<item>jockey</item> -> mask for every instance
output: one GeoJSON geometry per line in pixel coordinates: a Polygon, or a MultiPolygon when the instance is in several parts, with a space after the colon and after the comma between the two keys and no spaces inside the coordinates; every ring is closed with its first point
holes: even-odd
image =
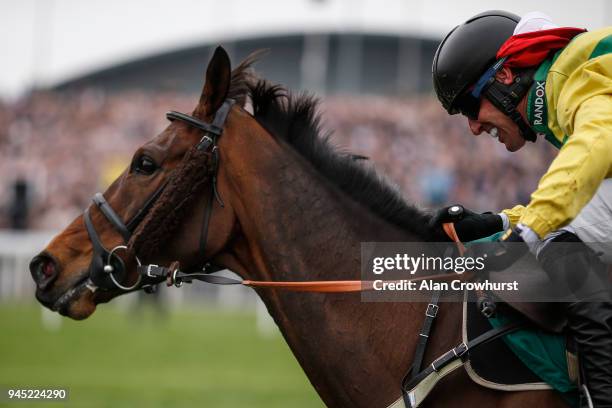
{"type": "MultiPolygon", "coordinates": [[[[560,151],[541,179],[527,206],[518,205],[499,214],[479,214],[469,211],[455,224],[460,239],[467,241],[487,236],[502,230],[509,230],[497,244],[516,242],[533,252],[549,275],[568,266],[563,253],[556,253],[550,242],[574,242],[584,248],[582,258],[588,263],[612,263],[612,129],[612,27],[587,33],[584,29],[556,26],[542,13],[530,13],[521,18],[505,11],[489,11],[477,15],[452,30],[439,45],[433,61],[432,71],[435,93],[449,115],[460,113],[468,118],[468,125],[474,136],[487,132],[513,152],[538,139],[545,139],[560,151]]],[[[577,342],[586,387],[581,406],[612,407],[612,304],[609,290],[603,290],[595,302],[575,302],[567,305],[568,330],[577,342]]],[[[504,256],[504,251],[492,251],[488,254],[493,270],[506,269],[517,257],[504,256]]],[[[438,225],[445,220],[443,210],[434,219],[438,225]]]]}

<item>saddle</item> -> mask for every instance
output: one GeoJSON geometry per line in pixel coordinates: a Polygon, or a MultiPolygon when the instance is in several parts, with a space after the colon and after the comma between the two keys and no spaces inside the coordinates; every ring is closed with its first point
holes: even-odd
{"type": "Polygon", "coordinates": [[[462,340],[460,344],[437,358],[432,364],[421,371],[420,366],[428,335],[437,311],[435,294],[426,312],[426,318],[419,337],[423,339],[417,347],[414,365],[402,383],[403,396],[387,408],[415,408],[420,406],[440,380],[462,366],[472,381],[487,388],[506,391],[557,390],[570,406],[576,405],[578,398],[576,383],[578,378],[577,361],[573,354],[567,351],[565,337],[558,334],[546,333],[526,321],[523,316],[505,304],[498,305],[496,318],[488,318],[483,315],[478,303],[468,301],[467,291],[464,296],[462,326],[462,340]]]}
{"type": "MultiPolygon", "coordinates": [[[[484,344],[470,353],[469,359],[464,366],[470,378],[478,384],[490,388],[507,391],[555,389],[563,394],[567,394],[566,399],[571,400],[577,397],[574,393],[578,379],[578,366],[572,344],[568,342],[565,336],[544,331],[532,325],[530,325],[520,330],[509,334],[503,338],[484,344]]],[[[524,318],[507,305],[499,305],[496,318],[487,318],[481,313],[476,302],[463,302],[462,341],[468,341],[494,328],[511,321],[519,321],[524,318]]]]}
{"type": "MultiPolygon", "coordinates": [[[[505,304],[529,320],[537,326],[554,333],[561,333],[566,325],[567,321],[562,302],[525,302],[514,298],[512,293],[505,291],[492,291],[491,293],[493,298],[497,304],[505,304]]],[[[521,297],[527,298],[558,299],[558,294],[554,285],[550,285],[549,279],[546,273],[541,271],[534,272],[533,268],[524,268],[525,273],[516,272],[521,270],[520,264],[518,268],[513,268],[509,271],[504,271],[493,273],[489,276],[489,280],[493,282],[507,282],[513,280],[517,280],[521,289],[521,297]]]]}

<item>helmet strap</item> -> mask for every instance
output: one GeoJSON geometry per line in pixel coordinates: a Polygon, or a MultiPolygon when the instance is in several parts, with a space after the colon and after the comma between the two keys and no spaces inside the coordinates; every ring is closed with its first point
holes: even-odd
{"type": "Polygon", "coordinates": [[[536,142],[536,134],[525,121],[516,108],[519,103],[529,90],[533,82],[533,77],[535,70],[527,70],[516,76],[512,84],[507,85],[492,79],[483,93],[492,104],[507,116],[518,126],[521,135],[526,141],[536,142]]]}

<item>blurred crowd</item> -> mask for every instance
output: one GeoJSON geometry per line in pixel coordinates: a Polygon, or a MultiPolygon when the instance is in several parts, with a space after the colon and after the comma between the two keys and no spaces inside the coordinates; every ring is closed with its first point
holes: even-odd
{"type": "MultiPolygon", "coordinates": [[[[90,89],[74,93],[38,92],[12,103],[0,103],[0,228],[31,229],[56,229],[64,227],[89,204],[89,200],[96,191],[103,191],[126,167],[137,147],[160,132],[167,124],[164,113],[168,110],[191,111],[197,99],[194,95],[134,91],[110,94],[90,89]]],[[[371,164],[401,189],[407,200],[423,207],[435,207],[457,202],[474,209],[495,211],[520,203],[526,203],[537,182],[554,156],[554,150],[542,141],[511,155],[503,146],[485,134],[478,137],[470,136],[465,119],[457,116],[449,117],[431,96],[396,99],[373,96],[336,97],[325,98],[321,106],[325,127],[334,131],[334,143],[354,153],[369,156],[371,164]]]]}
{"type": "Polygon", "coordinates": [[[460,115],[448,116],[435,97],[423,96],[410,99],[396,100],[378,97],[328,99],[325,104],[325,119],[329,127],[336,130],[337,141],[351,150],[369,156],[390,181],[397,184],[406,198],[422,207],[437,207],[452,203],[461,203],[475,210],[484,211],[497,211],[519,204],[526,204],[556,153],[553,147],[542,139],[535,144],[529,143],[519,152],[511,153],[505,150],[505,146],[485,133],[475,137],[469,131],[466,118],[460,115]]]}

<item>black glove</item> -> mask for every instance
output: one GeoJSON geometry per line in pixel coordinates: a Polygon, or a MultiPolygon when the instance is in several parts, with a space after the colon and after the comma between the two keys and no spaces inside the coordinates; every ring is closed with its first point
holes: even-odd
{"type": "Polygon", "coordinates": [[[509,267],[526,254],[529,248],[523,239],[520,235],[520,230],[516,228],[513,230],[508,230],[504,235],[494,242],[474,244],[468,247],[464,255],[466,257],[471,257],[475,258],[480,257],[484,258],[485,270],[486,272],[503,270],[509,267]]]}
{"type": "Polygon", "coordinates": [[[441,209],[436,212],[430,221],[430,227],[435,230],[437,237],[441,234],[446,235],[442,229],[442,224],[449,222],[453,222],[456,231],[459,238],[462,242],[467,242],[492,235],[503,230],[503,221],[501,216],[489,212],[485,213],[479,214],[467,209],[460,205],[453,205],[441,209]]]}

